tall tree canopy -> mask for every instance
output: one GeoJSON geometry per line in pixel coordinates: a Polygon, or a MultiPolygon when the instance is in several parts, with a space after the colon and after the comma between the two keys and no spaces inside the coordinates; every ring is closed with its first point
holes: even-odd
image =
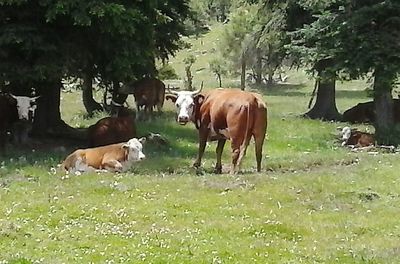
{"type": "Polygon", "coordinates": [[[327,0],[321,1],[305,0],[301,1],[287,0],[265,1],[265,7],[273,9],[276,14],[285,14],[286,20],[286,30],[289,37],[289,53],[296,56],[303,65],[310,65],[310,71],[318,74],[319,87],[317,101],[312,110],[306,115],[313,117],[329,119],[337,114],[334,98],[334,80],[339,77],[349,79],[360,78],[372,72],[374,76],[374,99],[377,117],[374,125],[380,143],[396,143],[393,135],[397,133],[393,124],[392,99],[391,92],[400,68],[400,1],[388,0],[327,0]],[[335,107],[326,107],[328,104],[335,107]],[[325,84],[322,88],[321,81],[325,84]]]}
{"type": "Polygon", "coordinates": [[[10,90],[15,92],[17,88],[23,93],[34,86],[42,96],[39,101],[38,120],[39,127],[52,127],[60,123],[59,102],[59,91],[62,77],[75,76],[80,78],[84,75],[99,76],[102,82],[123,81],[141,77],[146,74],[154,73],[154,62],[155,58],[165,59],[174,54],[181,46],[180,36],[185,34],[183,21],[192,15],[186,1],[169,1],[149,0],[145,1],[85,0],[2,0],[0,6],[0,84],[4,90],[10,90]]]}

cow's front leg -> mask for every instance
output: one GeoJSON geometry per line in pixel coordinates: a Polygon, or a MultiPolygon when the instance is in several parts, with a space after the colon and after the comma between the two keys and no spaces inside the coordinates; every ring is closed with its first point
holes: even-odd
{"type": "Polygon", "coordinates": [[[215,168],[215,173],[219,173],[218,174],[222,173],[222,154],[223,150],[226,140],[227,139],[219,139],[218,142],[216,150],[217,160],[215,168]]]}
{"type": "Polygon", "coordinates": [[[200,128],[199,133],[199,146],[198,155],[196,160],[193,165],[195,168],[199,168],[201,164],[201,160],[204,153],[208,136],[208,129],[204,129],[200,128]]]}
{"type": "Polygon", "coordinates": [[[118,160],[113,159],[111,160],[106,160],[102,162],[101,167],[108,170],[120,172],[123,170],[123,166],[122,165],[118,160]]]}

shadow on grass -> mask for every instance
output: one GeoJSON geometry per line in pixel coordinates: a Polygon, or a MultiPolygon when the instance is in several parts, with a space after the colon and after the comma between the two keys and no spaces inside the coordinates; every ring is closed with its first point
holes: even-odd
{"type": "MultiPolygon", "coordinates": [[[[144,147],[147,156],[162,163],[168,163],[168,160],[179,158],[195,157],[197,153],[198,139],[198,131],[191,122],[184,126],[177,124],[175,120],[175,113],[171,112],[164,112],[162,116],[156,117],[152,120],[148,121],[138,121],[136,125],[138,129],[138,136],[144,136],[151,132],[160,134],[168,140],[169,146],[165,147],[155,146],[149,143],[144,147]]],[[[51,168],[55,167],[59,164],[73,151],[79,148],[86,148],[80,142],[61,140],[44,140],[36,140],[28,146],[8,146],[6,154],[0,156],[0,165],[9,170],[13,170],[28,166],[51,168]]]]}

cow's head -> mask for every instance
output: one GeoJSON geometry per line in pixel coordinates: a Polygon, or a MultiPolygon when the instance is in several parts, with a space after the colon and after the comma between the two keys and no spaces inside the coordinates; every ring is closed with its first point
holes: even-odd
{"type": "Polygon", "coordinates": [[[343,128],[341,132],[342,136],[342,140],[345,141],[346,141],[350,138],[351,134],[352,131],[350,127],[347,126],[343,128]]]}
{"type": "Polygon", "coordinates": [[[171,101],[175,103],[177,110],[177,122],[182,125],[184,125],[188,122],[192,120],[193,122],[195,119],[195,114],[196,108],[204,101],[204,96],[200,94],[203,86],[199,90],[195,91],[170,91],[170,94],[166,96],[166,99],[171,101]]]}
{"type": "Polygon", "coordinates": [[[142,152],[143,148],[143,145],[146,140],[147,139],[143,137],[139,139],[135,138],[130,139],[129,141],[124,144],[123,144],[122,148],[127,149],[128,151],[128,155],[127,160],[130,161],[136,161],[143,160],[145,157],[144,153],[142,152]]]}
{"type": "Polygon", "coordinates": [[[34,116],[36,108],[36,101],[38,97],[17,96],[12,95],[11,96],[16,100],[17,104],[17,108],[20,121],[21,120],[26,120],[33,121],[34,116]]]}

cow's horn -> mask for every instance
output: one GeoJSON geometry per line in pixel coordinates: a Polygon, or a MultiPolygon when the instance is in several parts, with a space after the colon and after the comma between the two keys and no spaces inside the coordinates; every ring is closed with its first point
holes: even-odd
{"type": "Polygon", "coordinates": [[[178,92],[176,91],[171,90],[169,85],[168,83],[167,89],[167,93],[174,95],[178,95],[178,92]]]}
{"type": "Polygon", "coordinates": [[[203,87],[203,81],[202,81],[200,89],[197,90],[190,93],[193,95],[193,96],[198,94],[202,91],[203,87]]]}

